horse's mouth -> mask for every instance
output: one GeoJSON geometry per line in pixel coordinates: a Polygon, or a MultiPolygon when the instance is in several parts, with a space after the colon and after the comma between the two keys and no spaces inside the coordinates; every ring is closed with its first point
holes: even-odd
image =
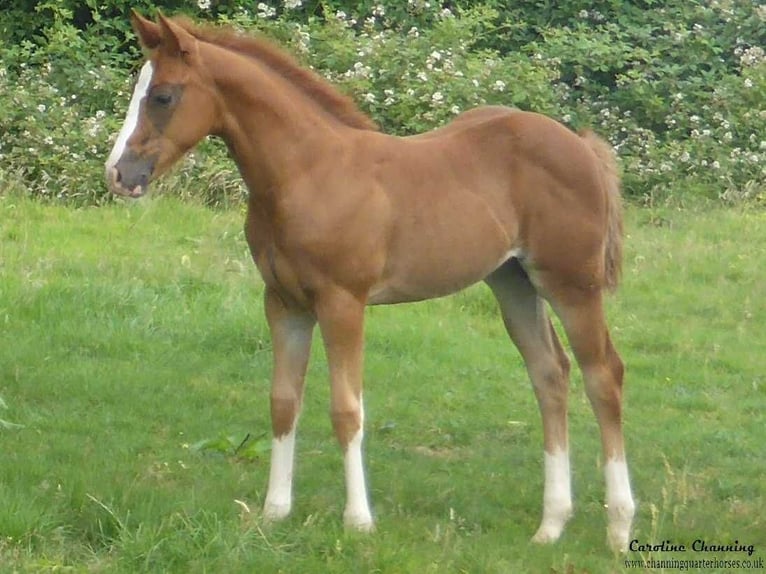
{"type": "Polygon", "coordinates": [[[148,189],[148,184],[142,185],[137,185],[132,188],[127,188],[121,184],[120,175],[116,167],[109,167],[106,174],[107,184],[109,191],[117,196],[131,198],[139,198],[143,196],[148,189]]]}

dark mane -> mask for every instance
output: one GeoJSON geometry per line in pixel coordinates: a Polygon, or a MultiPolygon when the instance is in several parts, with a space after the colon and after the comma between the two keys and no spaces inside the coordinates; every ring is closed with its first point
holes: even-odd
{"type": "Polygon", "coordinates": [[[353,100],[339,91],[317,73],[298,64],[293,57],[271,42],[263,38],[242,34],[229,27],[221,27],[199,26],[186,17],[176,17],[172,19],[198,39],[238,53],[256,59],[290,82],[318,104],[324,110],[350,127],[367,130],[378,130],[377,124],[359,109],[353,100]]]}

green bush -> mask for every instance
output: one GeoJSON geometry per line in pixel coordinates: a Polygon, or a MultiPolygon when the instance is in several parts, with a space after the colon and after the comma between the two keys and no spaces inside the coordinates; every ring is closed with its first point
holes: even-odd
{"type": "MultiPolygon", "coordinates": [[[[506,104],[550,114],[577,129],[590,126],[612,141],[623,161],[626,194],[647,202],[702,195],[728,201],[763,201],[766,176],[766,61],[763,50],[766,38],[766,9],[751,2],[732,0],[699,4],[682,1],[520,2],[440,2],[425,0],[370,2],[288,0],[276,3],[255,3],[242,0],[165,0],[159,4],[166,13],[180,12],[268,34],[349,93],[391,134],[412,134],[441,125],[460,111],[485,103],[506,104]]],[[[123,117],[141,55],[128,24],[130,6],[153,15],[150,0],[61,0],[46,2],[12,0],[0,17],[0,34],[12,40],[0,46],[0,179],[19,178],[34,195],[87,204],[104,199],[103,162],[123,117]]],[[[245,192],[220,142],[202,144],[160,187],[215,203],[239,201],[245,192]]]]}

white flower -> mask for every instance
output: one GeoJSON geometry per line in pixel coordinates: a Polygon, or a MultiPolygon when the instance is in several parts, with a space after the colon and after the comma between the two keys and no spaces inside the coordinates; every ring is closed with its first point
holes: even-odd
{"type": "Polygon", "coordinates": [[[748,89],[753,87],[753,83],[751,79],[750,78],[746,78],[744,81],[744,84],[745,88],[749,88],[748,89]]]}
{"type": "Polygon", "coordinates": [[[285,0],[284,3],[284,8],[288,10],[293,10],[301,7],[303,2],[303,0],[285,0]]]}
{"type": "Polygon", "coordinates": [[[432,95],[431,100],[433,104],[439,105],[443,103],[444,97],[443,95],[439,90],[432,95]]]}
{"type": "Polygon", "coordinates": [[[766,59],[766,55],[760,46],[753,46],[744,51],[740,57],[740,62],[743,67],[755,66],[766,59]]]}
{"type": "Polygon", "coordinates": [[[450,110],[452,114],[456,115],[460,113],[461,111],[458,105],[453,105],[450,110]]]}
{"type": "Polygon", "coordinates": [[[364,95],[364,100],[369,103],[375,103],[376,101],[376,96],[372,93],[368,93],[364,95]]]}
{"type": "Polygon", "coordinates": [[[712,162],[711,166],[712,168],[717,170],[720,169],[720,165],[719,161],[716,160],[712,162]]]}
{"type": "Polygon", "coordinates": [[[205,11],[209,9],[211,5],[211,1],[209,0],[197,0],[197,4],[199,9],[205,11]]]}
{"type": "Polygon", "coordinates": [[[304,30],[298,28],[298,41],[297,46],[299,50],[305,53],[309,52],[309,47],[311,39],[310,34],[304,30]]]}
{"type": "Polygon", "coordinates": [[[104,118],[105,118],[106,114],[103,110],[97,110],[95,116],[97,120],[100,120],[104,118]]]}
{"type": "Polygon", "coordinates": [[[353,76],[361,78],[365,78],[369,77],[371,70],[370,66],[367,66],[361,62],[356,62],[353,67],[353,72],[346,74],[349,76],[353,76]]]}
{"type": "Polygon", "coordinates": [[[45,104],[40,104],[37,106],[37,110],[41,113],[43,113],[46,111],[46,107],[45,104]]]}
{"type": "Polygon", "coordinates": [[[493,88],[495,91],[502,92],[504,91],[506,87],[506,83],[504,81],[500,80],[496,80],[494,83],[493,88]]]}
{"type": "Polygon", "coordinates": [[[258,11],[258,15],[262,18],[268,18],[272,17],[276,15],[276,9],[262,2],[260,2],[257,6],[258,11]]]}
{"type": "Polygon", "coordinates": [[[379,4],[377,4],[373,9],[373,15],[376,16],[381,17],[385,15],[385,9],[383,5],[379,4]]]}

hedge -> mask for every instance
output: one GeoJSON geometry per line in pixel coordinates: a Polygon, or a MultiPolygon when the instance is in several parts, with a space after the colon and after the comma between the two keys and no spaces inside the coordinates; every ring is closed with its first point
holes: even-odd
{"type": "MultiPolygon", "coordinates": [[[[123,117],[141,55],[127,18],[131,6],[151,16],[159,9],[168,14],[182,13],[270,36],[357,99],[388,133],[411,134],[439,126],[461,111],[483,103],[504,104],[546,113],[576,128],[591,127],[614,143],[622,160],[626,195],[644,203],[701,196],[729,202],[764,202],[766,191],[766,7],[743,1],[562,1],[481,2],[293,0],[258,4],[241,0],[164,0],[160,2],[117,0],[8,0],[0,22],[0,164],[0,188],[16,184],[35,196],[85,204],[106,201],[102,165],[123,117]]],[[[163,185],[167,191],[198,197],[211,203],[238,201],[245,193],[220,141],[205,141],[163,185]]]]}

